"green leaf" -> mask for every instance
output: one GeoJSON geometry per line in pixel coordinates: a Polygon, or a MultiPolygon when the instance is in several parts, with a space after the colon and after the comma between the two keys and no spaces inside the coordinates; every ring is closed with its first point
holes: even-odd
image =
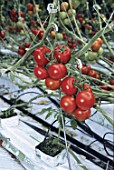
{"type": "Polygon", "coordinates": [[[46,119],[48,119],[53,113],[53,111],[49,111],[45,118],[46,119]]]}
{"type": "Polygon", "coordinates": [[[70,123],[74,131],[77,127],[77,123],[75,119],[71,119],[70,123]]]}
{"type": "Polygon", "coordinates": [[[49,111],[52,110],[52,107],[50,107],[42,109],[40,113],[39,112],[40,115],[44,114],[44,113],[49,111]]]}

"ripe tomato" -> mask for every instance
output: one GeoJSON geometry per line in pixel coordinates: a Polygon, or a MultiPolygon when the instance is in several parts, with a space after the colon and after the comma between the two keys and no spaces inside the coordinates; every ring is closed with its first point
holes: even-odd
{"type": "Polygon", "coordinates": [[[83,72],[81,73],[87,75],[90,69],[90,68],[86,66],[82,66],[81,72],[83,72]]]}
{"type": "Polygon", "coordinates": [[[44,66],[50,61],[45,57],[46,53],[47,55],[52,51],[50,49],[45,46],[41,46],[37,48],[36,48],[34,52],[34,59],[36,63],[40,66],[44,66]]]}
{"type": "Polygon", "coordinates": [[[92,108],[95,103],[95,97],[93,93],[88,91],[89,90],[84,90],[80,92],[79,92],[76,97],[76,102],[77,106],[83,110],[87,110],[91,108],[91,106],[92,108]]]}
{"type": "Polygon", "coordinates": [[[32,11],[34,7],[35,6],[31,3],[28,3],[27,6],[27,10],[28,10],[32,11]]]}
{"type": "Polygon", "coordinates": [[[83,89],[88,91],[91,92],[92,92],[92,89],[90,85],[86,83],[83,84],[83,89]]]}
{"type": "Polygon", "coordinates": [[[48,68],[48,72],[49,76],[55,80],[61,79],[61,78],[65,77],[67,73],[67,69],[65,65],[61,64],[57,63],[59,64],[53,64],[48,68]]]}
{"type": "Polygon", "coordinates": [[[73,114],[72,113],[76,108],[76,101],[74,97],[70,96],[66,95],[68,96],[63,96],[60,101],[60,105],[63,111],[64,111],[69,114],[73,114]]]}
{"type": "Polygon", "coordinates": [[[2,30],[0,33],[0,38],[4,39],[6,35],[6,30],[2,30]]]}
{"type": "Polygon", "coordinates": [[[34,74],[38,79],[42,80],[47,78],[48,77],[48,73],[46,69],[40,66],[36,65],[34,68],[34,74]]]}
{"type": "Polygon", "coordinates": [[[57,60],[59,63],[64,63],[64,64],[68,62],[71,56],[71,51],[69,47],[64,45],[65,44],[61,44],[57,46],[56,46],[54,50],[54,56],[57,60]]]}
{"type": "Polygon", "coordinates": [[[114,85],[114,79],[113,79],[109,81],[110,86],[111,85],[114,85]]]}
{"type": "Polygon", "coordinates": [[[67,95],[72,95],[76,93],[78,89],[74,86],[75,80],[75,78],[70,76],[68,77],[67,77],[62,81],[61,86],[63,92],[67,95]]]}
{"type": "Polygon", "coordinates": [[[89,76],[96,78],[96,74],[97,74],[95,70],[91,69],[90,69],[88,73],[89,76]]]}
{"type": "Polygon", "coordinates": [[[18,49],[18,54],[22,56],[27,52],[23,49],[18,48],[20,49],[18,49]]]}
{"type": "Polygon", "coordinates": [[[61,81],[59,80],[55,80],[49,77],[48,76],[45,80],[45,84],[48,89],[52,90],[56,90],[60,87],[61,83],[61,81]]]}
{"type": "Polygon", "coordinates": [[[84,121],[90,117],[91,111],[90,109],[86,110],[83,110],[79,108],[77,108],[73,113],[75,117],[78,121],[84,121]]]}
{"type": "Polygon", "coordinates": [[[109,88],[107,85],[103,84],[100,85],[101,89],[106,90],[107,90],[108,92],[109,88]]]}

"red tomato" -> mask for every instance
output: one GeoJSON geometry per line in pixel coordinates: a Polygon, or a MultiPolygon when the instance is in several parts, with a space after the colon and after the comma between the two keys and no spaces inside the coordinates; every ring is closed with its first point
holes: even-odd
{"type": "Polygon", "coordinates": [[[25,45],[26,48],[30,48],[30,43],[28,42],[26,42],[25,45]]]}
{"type": "Polygon", "coordinates": [[[87,75],[90,69],[90,68],[86,66],[82,66],[81,72],[83,72],[81,73],[87,75]]]}
{"type": "Polygon", "coordinates": [[[77,108],[73,113],[75,117],[78,121],[84,121],[90,117],[91,111],[90,109],[86,110],[83,110],[79,108],[77,108]]]}
{"type": "Polygon", "coordinates": [[[108,92],[109,88],[110,87],[106,86],[108,85],[102,84],[100,86],[103,90],[107,90],[108,92]]]}
{"type": "Polygon", "coordinates": [[[57,46],[56,46],[54,50],[54,56],[57,60],[59,63],[64,63],[64,64],[68,62],[71,56],[71,51],[69,47],[64,45],[65,44],[61,44],[57,46]]]}
{"type": "Polygon", "coordinates": [[[71,76],[67,77],[62,81],[61,87],[63,92],[67,95],[72,95],[76,93],[78,89],[74,86],[75,80],[75,78],[73,77],[69,77],[71,76]]]}
{"type": "Polygon", "coordinates": [[[36,65],[34,68],[34,74],[38,79],[42,80],[47,78],[48,77],[48,73],[46,69],[40,66],[36,65]]]}
{"type": "Polygon", "coordinates": [[[83,89],[88,91],[91,92],[92,92],[92,89],[90,85],[86,83],[84,84],[83,85],[83,89]]]}
{"type": "Polygon", "coordinates": [[[50,49],[45,46],[41,46],[37,48],[34,52],[34,59],[36,63],[40,66],[45,66],[49,61],[45,56],[45,54],[48,54],[52,51],[50,49]]]}
{"type": "Polygon", "coordinates": [[[32,11],[34,7],[35,6],[31,3],[28,3],[27,6],[27,10],[28,10],[32,11]]]}
{"type": "Polygon", "coordinates": [[[61,81],[59,80],[55,80],[51,78],[47,77],[45,80],[45,84],[48,89],[52,90],[56,90],[60,87],[61,83],[61,81]]]}
{"type": "Polygon", "coordinates": [[[60,105],[63,111],[64,111],[69,114],[73,114],[72,113],[76,108],[76,101],[74,97],[70,96],[66,95],[68,96],[63,96],[60,101],[60,105]]]}
{"type": "Polygon", "coordinates": [[[90,69],[88,73],[89,76],[96,78],[96,74],[97,74],[95,70],[91,69],[90,69]]]}
{"type": "Polygon", "coordinates": [[[18,49],[18,54],[22,56],[27,52],[23,49],[18,48],[20,49],[18,49]]]}
{"type": "Polygon", "coordinates": [[[0,38],[4,39],[6,35],[6,30],[2,30],[0,33],[0,38]]]}
{"type": "Polygon", "coordinates": [[[61,78],[65,77],[67,73],[67,69],[65,65],[61,64],[53,64],[48,68],[48,72],[49,76],[55,80],[61,79],[61,78]]]}
{"type": "Polygon", "coordinates": [[[95,97],[93,93],[88,91],[89,90],[84,90],[80,92],[79,92],[76,97],[76,102],[77,106],[83,110],[87,110],[91,108],[91,106],[92,108],[95,103],[95,97]]]}
{"type": "Polygon", "coordinates": [[[114,79],[113,79],[109,81],[110,86],[111,85],[114,85],[114,79]]]}
{"type": "Polygon", "coordinates": [[[14,16],[17,15],[17,11],[13,9],[10,11],[10,16],[14,16]]]}

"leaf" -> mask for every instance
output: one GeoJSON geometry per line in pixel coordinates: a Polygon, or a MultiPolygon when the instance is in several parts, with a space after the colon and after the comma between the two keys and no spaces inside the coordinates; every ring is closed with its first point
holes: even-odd
{"type": "Polygon", "coordinates": [[[49,111],[45,118],[46,119],[48,119],[53,113],[53,111],[49,111]]]}
{"type": "Polygon", "coordinates": [[[71,119],[70,123],[74,131],[77,127],[77,123],[75,119],[71,119]]]}
{"type": "Polygon", "coordinates": [[[50,107],[42,109],[40,113],[39,114],[41,115],[48,111],[52,110],[52,107],[50,107]]]}

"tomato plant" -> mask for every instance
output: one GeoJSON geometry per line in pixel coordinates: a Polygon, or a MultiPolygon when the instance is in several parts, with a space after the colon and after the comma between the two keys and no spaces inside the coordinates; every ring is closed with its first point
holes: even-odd
{"type": "Polygon", "coordinates": [[[66,95],[67,96],[63,96],[60,101],[60,105],[63,111],[64,111],[69,114],[73,114],[72,113],[76,108],[76,101],[74,97],[66,95]]]}
{"type": "Polygon", "coordinates": [[[38,47],[36,50],[35,48],[34,55],[34,59],[36,63],[40,66],[45,66],[49,61],[49,56],[45,56],[48,55],[49,55],[51,51],[48,47],[44,46],[42,46],[38,47]]]}
{"type": "Polygon", "coordinates": [[[60,87],[61,83],[61,80],[55,80],[49,77],[48,76],[45,80],[45,84],[48,89],[52,90],[56,90],[60,87]]]}
{"type": "Polygon", "coordinates": [[[79,121],[84,121],[90,117],[91,111],[90,109],[86,110],[82,110],[81,108],[77,108],[73,113],[75,118],[79,121]]]}
{"type": "Polygon", "coordinates": [[[64,64],[68,62],[71,56],[71,52],[70,48],[64,45],[65,44],[61,44],[57,46],[56,46],[54,50],[54,56],[57,60],[59,63],[64,63],[64,64]]]}
{"type": "Polygon", "coordinates": [[[94,106],[95,102],[95,97],[93,93],[87,90],[82,90],[84,91],[79,92],[76,97],[76,102],[77,106],[83,110],[87,110],[94,106]]]}
{"type": "Polygon", "coordinates": [[[67,69],[65,65],[58,63],[56,64],[49,65],[51,66],[48,68],[48,73],[51,78],[56,79],[54,80],[60,79],[66,76],[67,72],[67,69]]]}
{"type": "Polygon", "coordinates": [[[78,89],[77,90],[77,86],[76,88],[74,84],[75,82],[75,78],[70,76],[68,77],[67,77],[62,81],[61,86],[62,91],[67,95],[72,95],[76,93],[78,89]]]}

